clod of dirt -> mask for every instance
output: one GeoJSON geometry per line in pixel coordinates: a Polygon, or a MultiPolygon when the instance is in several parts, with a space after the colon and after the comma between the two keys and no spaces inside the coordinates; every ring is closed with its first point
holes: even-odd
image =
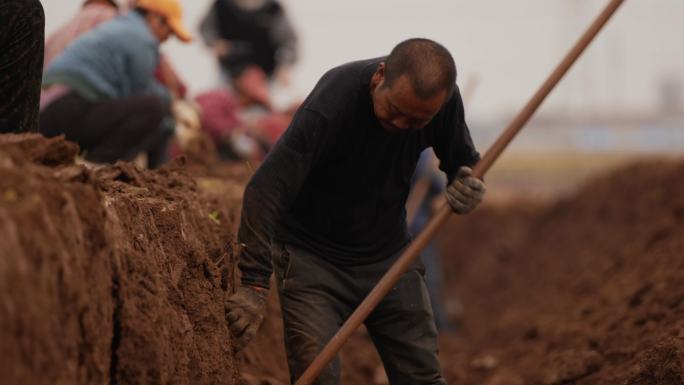
{"type": "Polygon", "coordinates": [[[591,350],[566,350],[568,351],[554,352],[545,361],[541,369],[541,383],[544,385],[559,385],[575,383],[580,379],[584,378],[595,372],[600,368],[602,361],[601,355],[595,351],[591,350]]]}
{"type": "Polygon", "coordinates": [[[0,136],[0,151],[12,158],[15,163],[34,163],[49,166],[54,166],[72,164],[78,152],[78,145],[74,143],[63,140],[63,136],[56,137],[48,139],[39,134],[4,134],[0,136]]]}
{"type": "Polygon", "coordinates": [[[638,370],[627,383],[627,385],[679,385],[684,384],[684,348],[682,348],[682,338],[668,340],[659,344],[640,354],[638,370]]]}
{"type": "Polygon", "coordinates": [[[474,358],[470,363],[470,367],[476,370],[483,370],[485,371],[494,369],[499,364],[499,360],[495,356],[488,354],[483,354],[474,358]]]}
{"type": "Polygon", "coordinates": [[[484,382],[483,385],[525,385],[525,383],[517,374],[511,373],[501,373],[493,376],[484,382]]]}

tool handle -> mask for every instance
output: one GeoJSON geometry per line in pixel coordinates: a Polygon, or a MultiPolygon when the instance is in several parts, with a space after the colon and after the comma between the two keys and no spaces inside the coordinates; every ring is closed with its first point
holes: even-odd
{"type": "MultiPolygon", "coordinates": [[[[449,205],[445,204],[433,217],[426,227],[404,251],[394,264],[381,279],[314,360],[294,385],[310,385],[322,370],[334,357],[348,339],[370,314],[417,258],[419,254],[442,226],[452,213],[449,205]]],[[[612,0],[585,32],[551,74],[474,168],[473,177],[482,178],[496,160],[541,104],[618,8],[625,0],[612,0]]]]}

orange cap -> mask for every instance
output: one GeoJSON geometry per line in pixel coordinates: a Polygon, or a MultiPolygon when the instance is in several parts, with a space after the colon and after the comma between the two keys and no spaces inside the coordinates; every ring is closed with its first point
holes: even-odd
{"type": "Polygon", "coordinates": [[[179,39],[184,42],[188,42],[192,40],[192,35],[185,26],[182,21],[183,11],[179,1],[177,0],[138,0],[134,2],[135,6],[164,16],[170,28],[179,39]]]}

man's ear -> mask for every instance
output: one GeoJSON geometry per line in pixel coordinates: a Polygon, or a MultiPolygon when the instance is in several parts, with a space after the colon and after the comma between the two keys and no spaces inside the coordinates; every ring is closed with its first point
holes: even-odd
{"type": "Polygon", "coordinates": [[[381,62],[378,66],[372,77],[371,82],[371,86],[375,89],[378,85],[382,85],[384,83],[385,73],[385,63],[381,62]]]}

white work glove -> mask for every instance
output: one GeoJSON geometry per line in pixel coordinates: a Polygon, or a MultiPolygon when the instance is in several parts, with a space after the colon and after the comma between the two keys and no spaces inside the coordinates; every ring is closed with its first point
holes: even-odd
{"type": "Polygon", "coordinates": [[[181,124],[187,127],[187,129],[195,131],[200,130],[201,126],[201,121],[199,112],[199,107],[195,103],[180,99],[173,101],[171,107],[172,113],[177,124],[181,124]]]}
{"type": "Polygon", "coordinates": [[[266,300],[267,290],[250,286],[241,286],[227,301],[225,306],[226,320],[230,331],[234,339],[234,347],[236,351],[242,350],[253,338],[256,334],[262,322],[266,307],[266,300]]]}
{"type": "Polygon", "coordinates": [[[175,131],[175,135],[181,150],[185,151],[188,149],[193,141],[199,140],[201,133],[201,122],[199,114],[199,108],[191,103],[184,100],[175,100],[172,105],[172,113],[176,122],[175,131]]]}
{"type": "Polygon", "coordinates": [[[448,187],[445,194],[447,200],[453,211],[459,214],[465,214],[471,212],[481,202],[486,191],[485,184],[480,180],[472,176],[472,169],[463,165],[458,171],[456,177],[448,187]]]}

